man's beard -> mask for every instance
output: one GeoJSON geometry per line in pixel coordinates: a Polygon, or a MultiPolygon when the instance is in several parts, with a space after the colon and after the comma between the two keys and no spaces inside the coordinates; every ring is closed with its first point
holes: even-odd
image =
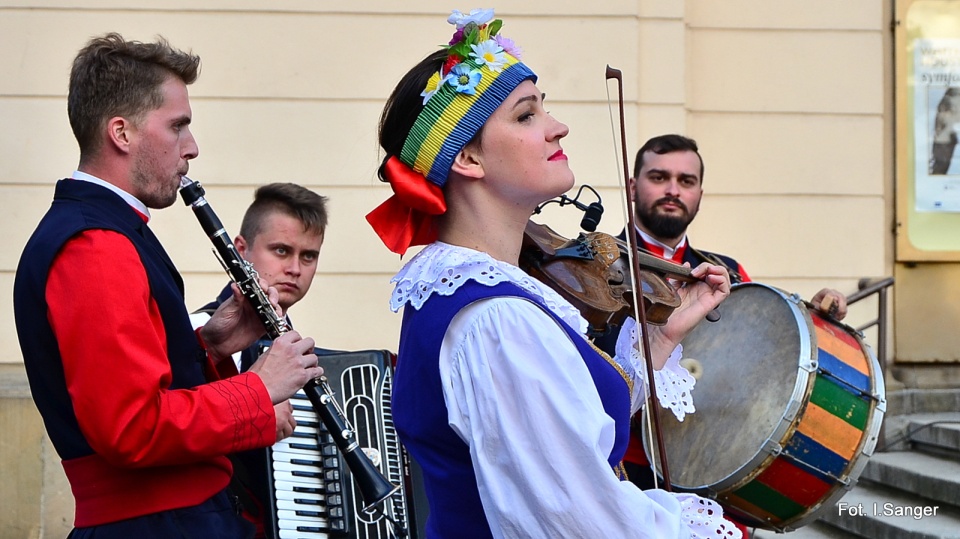
{"type": "Polygon", "coordinates": [[[637,216],[644,227],[656,238],[672,239],[681,237],[696,215],[697,211],[691,212],[679,199],[665,198],[657,201],[649,209],[638,205],[636,209],[637,216]],[[680,215],[667,215],[655,211],[657,206],[668,201],[678,206],[685,212],[680,215]]]}
{"type": "Polygon", "coordinates": [[[176,202],[179,189],[178,181],[172,177],[164,179],[155,174],[158,167],[148,160],[144,159],[138,159],[133,172],[132,182],[138,192],[134,195],[149,208],[156,209],[167,208],[176,202]]]}

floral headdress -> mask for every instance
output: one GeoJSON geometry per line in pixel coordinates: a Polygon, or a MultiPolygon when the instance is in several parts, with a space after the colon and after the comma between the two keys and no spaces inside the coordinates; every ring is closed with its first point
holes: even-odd
{"type": "Polygon", "coordinates": [[[536,81],[536,75],[519,60],[521,51],[512,40],[498,35],[503,21],[494,18],[494,9],[476,9],[465,15],[455,9],[447,20],[457,28],[446,49],[449,54],[441,69],[430,78],[422,93],[424,106],[407,136],[399,156],[391,156],[386,163],[385,174],[395,194],[366,217],[389,249],[402,255],[409,246],[426,244],[435,240],[437,234],[432,217],[444,213],[446,208],[441,189],[445,183],[455,157],[476,134],[496,109],[516,87],[526,80],[536,81]]]}

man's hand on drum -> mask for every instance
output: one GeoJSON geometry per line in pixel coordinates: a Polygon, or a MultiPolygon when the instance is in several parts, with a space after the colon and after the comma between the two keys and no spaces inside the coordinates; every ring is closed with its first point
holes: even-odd
{"type": "Polygon", "coordinates": [[[731,286],[729,275],[725,267],[704,263],[692,269],[692,276],[700,280],[694,283],[688,283],[679,288],[678,292],[681,298],[681,304],[670,316],[665,325],[659,327],[653,326],[648,327],[651,338],[660,341],[660,345],[669,350],[673,350],[690,331],[699,323],[730,294],[731,286]]]}
{"type": "Polygon", "coordinates": [[[820,311],[838,321],[842,320],[847,315],[847,304],[845,295],[834,289],[824,288],[817,293],[811,300],[811,304],[820,311]]]}

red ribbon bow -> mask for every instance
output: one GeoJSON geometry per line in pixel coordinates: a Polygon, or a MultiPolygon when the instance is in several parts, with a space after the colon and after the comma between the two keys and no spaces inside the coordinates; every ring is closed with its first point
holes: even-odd
{"type": "Polygon", "coordinates": [[[394,194],[365,217],[386,246],[392,251],[402,256],[410,246],[429,244],[437,239],[438,233],[434,216],[442,214],[446,211],[446,205],[441,188],[434,184],[402,162],[395,156],[391,156],[385,164],[385,175],[390,184],[394,194]]]}

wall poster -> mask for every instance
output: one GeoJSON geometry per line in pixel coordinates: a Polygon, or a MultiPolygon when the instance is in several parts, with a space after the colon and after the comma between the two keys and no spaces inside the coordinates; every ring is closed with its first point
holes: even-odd
{"type": "Polygon", "coordinates": [[[898,261],[960,261],[960,150],[957,146],[960,141],[960,0],[897,0],[895,19],[895,85],[896,107],[895,125],[896,169],[896,257],[898,261]]]}
{"type": "Polygon", "coordinates": [[[912,43],[913,52],[914,122],[916,212],[931,212],[935,211],[960,212],[960,151],[956,151],[960,126],[960,39],[917,38],[912,43]]]}

